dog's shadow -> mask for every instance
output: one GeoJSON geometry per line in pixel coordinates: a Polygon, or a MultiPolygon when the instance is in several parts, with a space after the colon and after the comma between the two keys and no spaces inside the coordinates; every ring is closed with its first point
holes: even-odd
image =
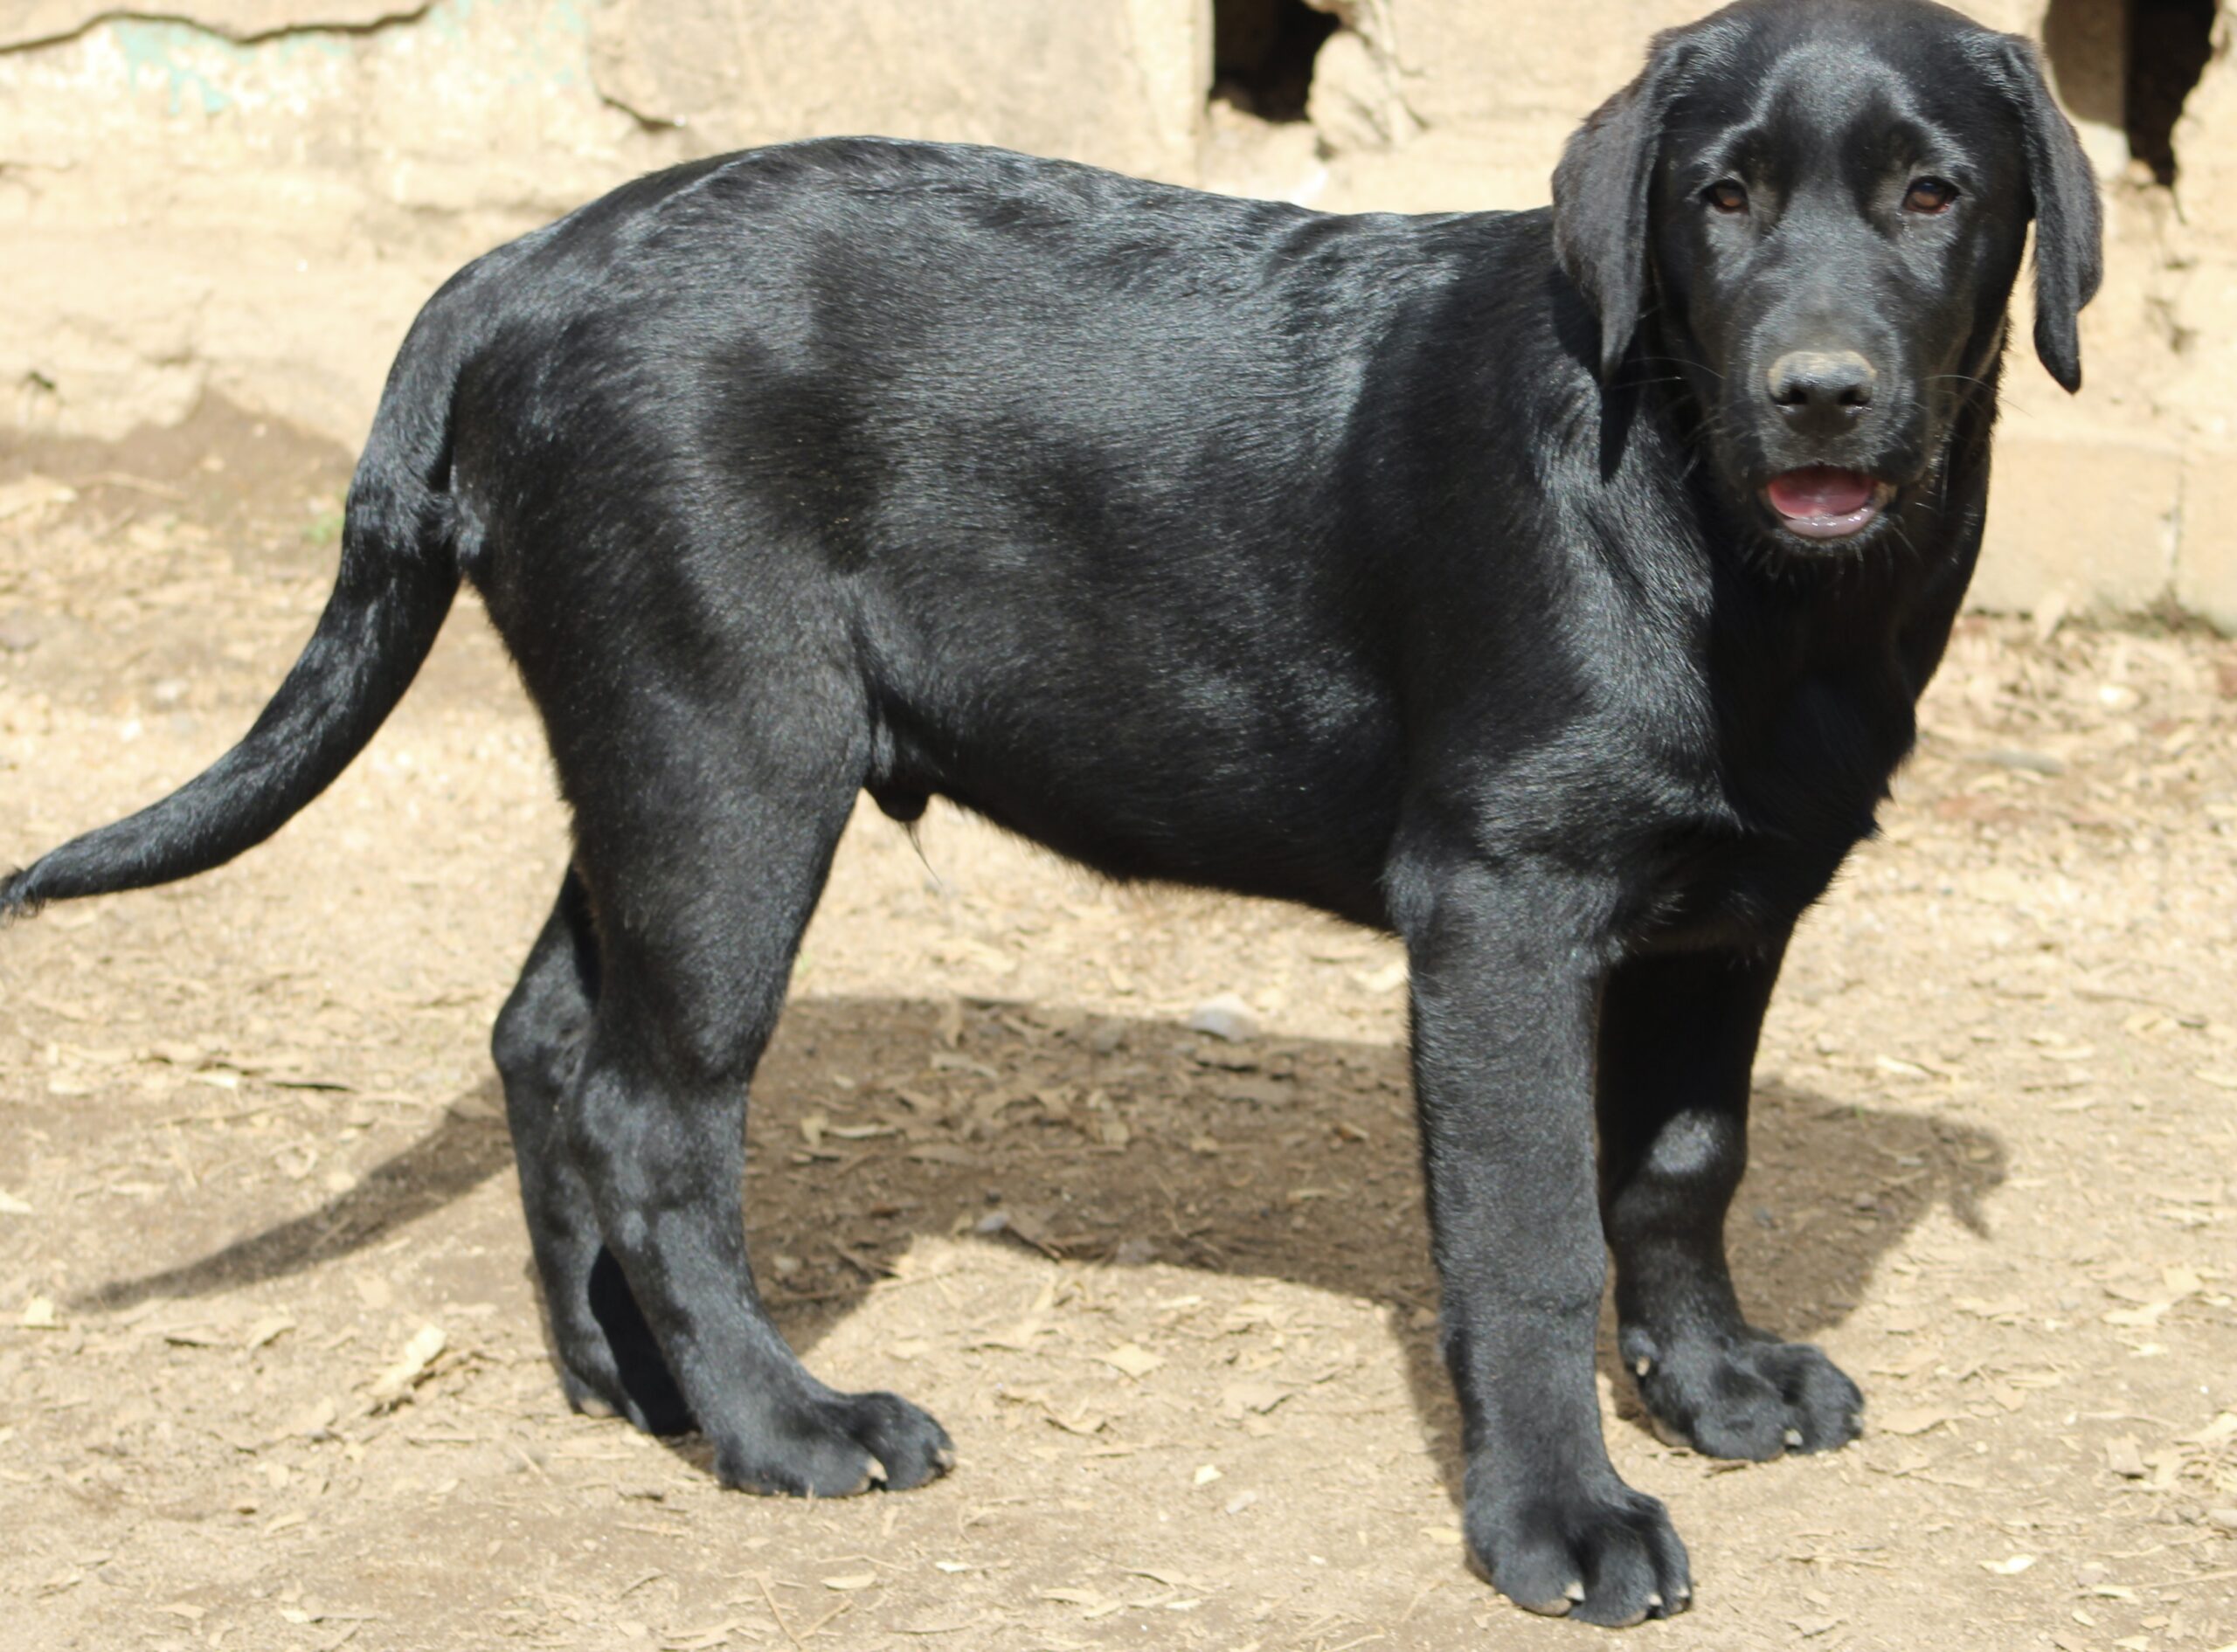
{"type": "MultiPolygon", "coordinates": [[[[1457,1414],[1435,1345],[1435,1303],[1404,1053],[1390,1045],[1276,1036],[1226,1043],[1170,1021],[1120,1019],[1028,1004],[805,997],[790,1006],[756,1083],[748,1194],[750,1234],[765,1295],[794,1344],[807,1353],[919,1234],[973,1233],[1078,1262],[1122,1267],[1155,1261],[1295,1282],[1394,1307],[1414,1405],[1455,1492],[1459,1476],[1457,1414]]],[[[1860,1299],[1879,1259],[1937,1206],[1975,1231],[1986,1231],[1979,1201],[2005,1179],[2005,1151],[1993,1134],[1927,1112],[1875,1110],[1771,1083],[1756,1091],[1751,1165],[1728,1228],[1740,1295],[1758,1324],[1803,1339],[1839,1323],[1860,1299]]],[[[321,1207],[176,1268],[108,1282],[79,1299],[85,1310],[117,1310],[152,1298],[199,1296],[294,1274],[357,1251],[453,1202],[507,1167],[510,1155],[493,1081],[454,1102],[434,1130],[321,1207]]],[[[1645,1426],[1627,1383],[1617,1378],[1618,1414],[1645,1426]]],[[[1600,1363],[1617,1372],[1611,1333],[1603,1323],[1600,1363]]]]}

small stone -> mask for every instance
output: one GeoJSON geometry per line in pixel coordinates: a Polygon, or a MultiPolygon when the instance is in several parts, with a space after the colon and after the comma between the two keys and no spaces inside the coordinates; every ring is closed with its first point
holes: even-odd
{"type": "Polygon", "coordinates": [[[0,653],[27,653],[38,646],[40,637],[29,615],[21,612],[14,612],[0,616],[0,653]]]}
{"type": "Polygon", "coordinates": [[[331,1397],[322,1399],[294,1414],[282,1427],[277,1438],[298,1437],[314,1441],[335,1437],[335,1425],[339,1418],[339,1406],[331,1397]]]}
{"type": "Polygon", "coordinates": [[[1256,1012],[1238,996],[1226,992],[1197,1006],[1188,1024],[1190,1029],[1229,1042],[1242,1042],[1256,1037],[1260,1028],[1256,1012]]]}
{"type": "Polygon", "coordinates": [[[2221,1531],[2233,1535],[2237,1535],[2237,1507],[2225,1507],[2208,1510],[2206,1518],[2208,1524],[2221,1531]]]}
{"type": "Polygon", "coordinates": [[[2105,1453],[2109,1467],[2114,1474],[2123,1478],[2142,1479],[2150,1471],[2143,1457],[2139,1442],[2133,1435],[2120,1435],[2108,1442],[2105,1453]]]}

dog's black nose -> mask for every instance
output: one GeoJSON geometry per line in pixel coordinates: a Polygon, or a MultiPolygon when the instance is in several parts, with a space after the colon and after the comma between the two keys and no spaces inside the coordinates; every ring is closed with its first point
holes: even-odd
{"type": "Polygon", "coordinates": [[[1806,433],[1831,433],[1845,430],[1859,419],[1873,400],[1877,375],[1872,364],[1859,352],[1802,350],[1783,354],[1772,363],[1767,375],[1769,394],[1791,427],[1806,433]]]}

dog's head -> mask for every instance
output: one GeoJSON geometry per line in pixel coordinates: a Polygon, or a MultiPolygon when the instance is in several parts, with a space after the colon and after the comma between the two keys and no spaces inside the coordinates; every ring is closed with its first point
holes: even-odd
{"type": "Polygon", "coordinates": [[[1598,110],[1571,140],[1555,176],[1555,233],[1560,260],[1599,316],[1603,383],[1633,360],[1636,377],[1682,372],[1700,407],[1711,463],[1770,531],[1797,548],[1866,535],[1894,501],[1932,479],[1963,399],[1996,365],[2030,219],[2036,225],[2036,350],[2053,377],[2071,392],[2081,381],[2076,319],[2101,278],[2100,212],[2093,177],[2073,129],[2052,101],[2033,46],[1923,0],[1747,0],[1658,38],[1641,76],[1598,110]]]}

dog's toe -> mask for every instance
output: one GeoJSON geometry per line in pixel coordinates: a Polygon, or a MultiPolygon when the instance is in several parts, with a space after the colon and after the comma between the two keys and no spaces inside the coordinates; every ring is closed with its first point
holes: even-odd
{"type": "Polygon", "coordinates": [[[912,1490],[945,1473],[954,1464],[953,1445],[943,1427],[927,1413],[896,1394],[879,1392],[848,1396],[849,1433],[876,1457],[887,1490],[912,1490]]]}
{"type": "Polygon", "coordinates": [[[694,1424],[690,1414],[663,1369],[654,1377],[625,1375],[610,1356],[585,1361],[587,1371],[571,1362],[562,1366],[562,1387],[571,1408],[580,1414],[602,1418],[620,1416],[646,1433],[664,1436],[689,1432],[694,1424]]]}
{"type": "Polygon", "coordinates": [[[1626,1337],[1626,1358],[1659,1434],[1713,1457],[1763,1462],[1788,1454],[1834,1450],[1859,1435],[1864,1401],[1858,1386],[1816,1346],[1754,1337],[1692,1346],[1658,1347],[1643,1337],[1626,1337]]]}
{"type": "Polygon", "coordinates": [[[855,1495],[881,1485],[894,1490],[915,1489],[946,1472],[955,1461],[952,1445],[944,1428],[925,1411],[893,1393],[871,1393],[821,1396],[772,1409],[717,1441],[714,1469],[723,1484],[765,1494],[827,1497],[855,1495]]]}
{"type": "Polygon", "coordinates": [[[1606,1626],[1624,1627],[1686,1610],[1692,1600],[1686,1553],[1660,1501],[1617,1484],[1598,1496],[1535,1499],[1522,1506],[1471,1508],[1466,1526],[1472,1556],[1496,1587],[1527,1611],[1606,1626]]]}

